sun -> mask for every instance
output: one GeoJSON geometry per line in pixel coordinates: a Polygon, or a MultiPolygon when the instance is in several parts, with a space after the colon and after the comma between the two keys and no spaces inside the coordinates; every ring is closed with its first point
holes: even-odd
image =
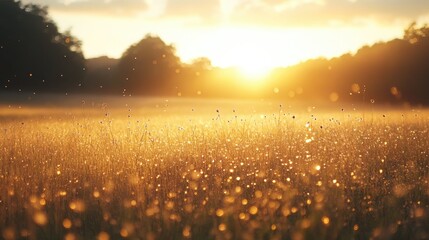
{"type": "Polygon", "coordinates": [[[237,66],[237,68],[243,80],[251,82],[257,82],[265,80],[267,78],[273,67],[258,61],[245,61],[243,62],[237,66]]]}

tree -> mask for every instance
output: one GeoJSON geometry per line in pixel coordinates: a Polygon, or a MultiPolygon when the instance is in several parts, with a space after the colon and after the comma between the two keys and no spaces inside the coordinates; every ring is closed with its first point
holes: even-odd
{"type": "Polygon", "coordinates": [[[175,86],[174,81],[178,73],[180,73],[181,65],[180,59],[175,55],[175,49],[172,45],[168,45],[159,37],[150,35],[146,35],[144,39],[128,48],[120,60],[119,65],[119,72],[121,80],[126,91],[133,94],[158,94],[173,93],[175,86]]]}
{"type": "Polygon", "coordinates": [[[418,28],[416,22],[412,22],[407,29],[404,30],[404,39],[413,44],[423,40],[426,39],[426,41],[429,37],[429,26],[426,25],[428,24],[424,24],[422,27],[418,28]]]}
{"type": "Polygon", "coordinates": [[[212,69],[213,68],[212,63],[210,59],[206,57],[199,57],[201,58],[194,59],[191,64],[191,68],[195,69],[197,71],[207,71],[212,69]]]}
{"type": "Polygon", "coordinates": [[[68,31],[64,33],[60,33],[55,23],[49,18],[47,8],[32,4],[23,5],[20,1],[8,0],[2,0],[0,3],[0,83],[3,89],[9,90],[46,91],[70,91],[78,87],[84,75],[84,58],[81,49],[81,42],[68,31]]]}

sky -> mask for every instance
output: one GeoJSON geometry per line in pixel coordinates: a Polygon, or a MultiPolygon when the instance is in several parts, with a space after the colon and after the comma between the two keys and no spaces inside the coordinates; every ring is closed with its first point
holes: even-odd
{"type": "Polygon", "coordinates": [[[118,59],[128,47],[142,39],[147,34],[159,35],[167,44],[173,44],[179,57],[185,62],[190,62],[197,57],[208,57],[215,66],[225,67],[236,66],[255,70],[283,66],[288,66],[311,58],[339,56],[349,52],[353,53],[362,46],[401,37],[405,28],[413,21],[420,23],[429,22],[429,0],[243,0],[24,0],[25,3],[34,3],[48,6],[49,14],[62,31],[71,29],[72,34],[82,40],[85,57],[90,58],[104,55],[118,59]]]}

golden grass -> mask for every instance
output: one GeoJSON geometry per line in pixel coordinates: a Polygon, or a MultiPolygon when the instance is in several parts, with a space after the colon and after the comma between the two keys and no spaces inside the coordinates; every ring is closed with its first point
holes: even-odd
{"type": "Polygon", "coordinates": [[[209,105],[190,103],[163,102],[139,108],[109,109],[105,107],[98,108],[52,109],[27,108],[10,110],[2,109],[0,119],[0,231],[4,239],[28,238],[33,239],[240,239],[384,239],[391,237],[398,239],[422,239],[429,236],[429,137],[429,111],[364,110],[293,111],[293,109],[264,103],[260,105],[215,102],[209,105]]]}

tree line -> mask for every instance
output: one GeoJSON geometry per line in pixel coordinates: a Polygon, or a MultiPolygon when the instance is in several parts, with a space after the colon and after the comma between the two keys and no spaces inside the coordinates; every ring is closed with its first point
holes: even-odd
{"type": "Polygon", "coordinates": [[[71,92],[124,95],[159,95],[195,97],[270,97],[303,100],[313,100],[404,103],[419,104],[429,104],[429,95],[425,93],[429,88],[429,28],[426,24],[420,27],[414,22],[405,30],[402,38],[363,47],[354,54],[348,54],[332,59],[314,59],[289,67],[276,69],[259,85],[244,82],[237,68],[214,68],[208,58],[199,58],[190,63],[184,63],[176,54],[174,46],[166,43],[158,36],[148,35],[125,51],[120,59],[112,59],[105,57],[85,60],[81,48],[81,41],[68,31],[61,33],[54,22],[49,17],[47,8],[33,4],[26,4],[13,0],[2,0],[0,4],[0,85],[3,91],[71,92]]]}
{"type": "Polygon", "coordinates": [[[72,91],[78,88],[84,76],[83,70],[85,65],[85,61],[81,49],[81,42],[68,32],[60,33],[55,23],[49,18],[47,8],[32,4],[23,5],[20,1],[6,0],[0,1],[0,84],[4,90],[25,91],[72,91]]]}
{"type": "Polygon", "coordinates": [[[413,22],[404,32],[403,38],[385,42],[380,42],[373,45],[360,48],[354,55],[348,54],[332,59],[313,59],[297,65],[277,71],[273,81],[282,82],[282,87],[291,90],[301,87],[305,89],[302,98],[308,98],[324,96],[329,96],[334,93],[338,95],[338,99],[345,101],[385,102],[394,103],[429,104],[429,96],[427,92],[429,88],[429,27],[425,25],[419,27],[413,22]],[[293,81],[281,81],[286,76],[293,81]]]}

